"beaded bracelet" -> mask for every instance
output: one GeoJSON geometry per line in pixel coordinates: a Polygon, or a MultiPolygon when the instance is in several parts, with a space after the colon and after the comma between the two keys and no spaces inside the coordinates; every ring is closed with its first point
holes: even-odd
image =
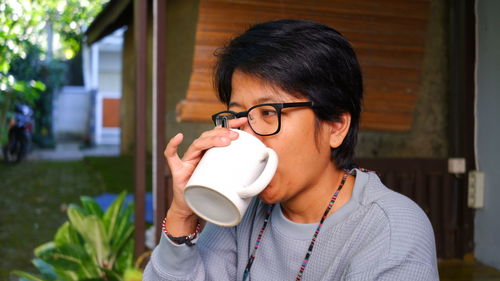
{"type": "Polygon", "coordinates": [[[190,234],[186,236],[176,237],[174,237],[167,231],[166,226],[166,218],[164,218],[162,224],[162,230],[169,239],[175,243],[180,245],[181,244],[185,244],[191,247],[192,246],[196,244],[191,242],[191,241],[195,239],[199,233],[201,228],[201,224],[198,220],[197,225],[194,233],[190,234]]]}

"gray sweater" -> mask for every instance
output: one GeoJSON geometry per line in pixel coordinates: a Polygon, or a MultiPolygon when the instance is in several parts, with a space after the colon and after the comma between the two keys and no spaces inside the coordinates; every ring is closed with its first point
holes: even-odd
{"type": "MultiPolygon", "coordinates": [[[[432,227],[424,212],[410,199],[385,187],[375,173],[369,173],[353,170],[356,177],[352,197],[347,203],[327,218],[320,232],[302,280],[307,281],[332,280],[401,280],[405,281],[420,280],[439,280],[437,266],[434,236],[432,227]]],[[[208,224],[197,239],[195,246],[175,245],[163,234],[159,244],[154,250],[150,261],[145,270],[143,280],[148,281],[173,280],[241,280],[247,261],[263,223],[268,206],[259,200],[254,201],[237,227],[226,228],[208,224]]],[[[278,204],[274,209],[252,267],[249,280],[259,281],[266,280],[295,280],[318,223],[300,224],[287,220],[278,204]]]]}

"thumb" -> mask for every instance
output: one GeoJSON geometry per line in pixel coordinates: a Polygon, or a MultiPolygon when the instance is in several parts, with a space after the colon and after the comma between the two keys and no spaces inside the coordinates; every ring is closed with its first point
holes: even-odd
{"type": "Polygon", "coordinates": [[[183,133],[179,133],[170,139],[169,143],[168,143],[164,152],[164,155],[170,167],[177,167],[180,165],[182,165],[182,161],[178,155],[178,148],[182,142],[183,140],[183,133]]]}

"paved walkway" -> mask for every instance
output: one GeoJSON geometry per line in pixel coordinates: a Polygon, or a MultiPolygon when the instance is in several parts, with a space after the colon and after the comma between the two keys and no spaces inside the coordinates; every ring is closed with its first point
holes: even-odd
{"type": "Polygon", "coordinates": [[[88,148],[86,147],[82,147],[81,143],[75,142],[58,142],[58,143],[55,149],[46,149],[36,148],[31,151],[26,158],[29,160],[70,161],[75,161],[83,159],[86,156],[118,156],[120,153],[120,149],[119,145],[101,145],[93,147],[88,148]]]}

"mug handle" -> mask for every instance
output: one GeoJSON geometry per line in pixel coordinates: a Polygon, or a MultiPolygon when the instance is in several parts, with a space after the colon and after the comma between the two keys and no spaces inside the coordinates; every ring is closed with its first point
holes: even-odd
{"type": "Polygon", "coordinates": [[[278,157],[275,151],[269,148],[266,148],[266,152],[268,152],[263,155],[267,154],[267,162],[265,167],[263,171],[259,177],[251,184],[238,191],[238,195],[242,198],[247,198],[252,197],[256,195],[262,191],[265,186],[267,186],[273,177],[278,165],[278,157]]]}

